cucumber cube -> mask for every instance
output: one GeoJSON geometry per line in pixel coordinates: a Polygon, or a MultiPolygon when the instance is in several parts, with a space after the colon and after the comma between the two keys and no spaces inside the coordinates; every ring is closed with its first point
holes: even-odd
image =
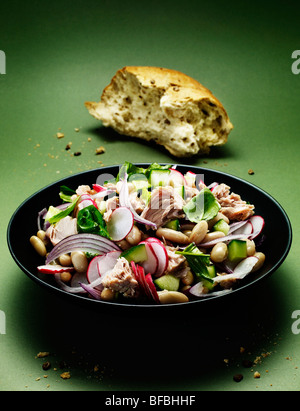
{"type": "Polygon", "coordinates": [[[174,229],[172,230],[178,231],[180,226],[179,221],[178,219],[174,219],[176,220],[171,220],[164,225],[165,228],[174,229]]]}
{"type": "MultiPolygon", "coordinates": [[[[216,269],[214,265],[209,265],[211,266],[207,266],[207,268],[208,274],[210,278],[214,278],[215,277],[217,273],[216,269]]],[[[210,290],[212,290],[214,287],[214,283],[210,282],[209,280],[203,279],[201,281],[206,288],[210,290]]]]}
{"type": "Polygon", "coordinates": [[[127,250],[123,251],[120,257],[124,257],[126,260],[130,262],[133,261],[136,263],[142,262],[147,260],[147,253],[146,249],[145,244],[140,244],[138,245],[133,247],[127,250]]]}
{"type": "Polygon", "coordinates": [[[228,257],[227,257],[230,262],[237,263],[243,259],[247,257],[247,242],[243,240],[232,240],[228,245],[228,257]]]}
{"type": "Polygon", "coordinates": [[[229,231],[229,225],[222,219],[220,219],[220,220],[216,222],[212,228],[212,231],[220,231],[227,235],[229,231]]]}
{"type": "Polygon", "coordinates": [[[166,170],[153,170],[151,171],[149,180],[152,187],[165,186],[168,184],[170,176],[170,170],[168,169],[166,170]]]}
{"type": "Polygon", "coordinates": [[[167,274],[154,280],[154,284],[161,290],[176,291],[178,291],[180,283],[180,279],[172,275],[168,274],[167,274]]]}

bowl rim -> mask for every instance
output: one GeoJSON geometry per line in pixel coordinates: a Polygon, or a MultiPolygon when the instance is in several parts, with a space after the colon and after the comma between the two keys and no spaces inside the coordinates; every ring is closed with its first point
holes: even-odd
{"type": "MultiPolygon", "coordinates": [[[[288,231],[288,239],[284,251],[276,264],[271,267],[268,271],[261,276],[248,283],[241,285],[229,293],[225,293],[220,295],[201,298],[184,303],[172,304],[137,304],[110,302],[88,298],[83,295],[69,293],[53,285],[42,280],[35,275],[22,264],[17,257],[14,251],[11,240],[11,230],[16,216],[27,202],[42,192],[47,190],[56,185],[62,184],[66,179],[71,179],[90,174],[113,168],[119,168],[124,164],[113,164],[115,165],[106,166],[99,168],[95,168],[70,175],[54,181],[36,191],[21,202],[12,215],[8,223],[6,237],[9,250],[12,257],[19,268],[30,278],[40,285],[59,294],[64,297],[67,297],[74,301],[83,302],[87,304],[96,306],[123,307],[132,308],[141,310],[154,309],[162,309],[182,307],[189,307],[203,303],[207,304],[216,301],[227,301],[229,298],[241,293],[247,289],[254,286],[259,282],[268,277],[280,267],[286,258],[290,250],[292,244],[293,236],[292,226],[289,218],[286,212],[279,202],[270,194],[253,183],[229,173],[204,167],[185,164],[176,164],[177,167],[189,168],[203,170],[203,174],[206,172],[213,173],[233,179],[243,184],[250,186],[261,194],[269,198],[279,209],[285,221],[288,231]]],[[[137,162],[133,165],[146,168],[153,163],[137,162]]],[[[175,164],[160,162],[159,165],[164,165],[175,164]]]]}

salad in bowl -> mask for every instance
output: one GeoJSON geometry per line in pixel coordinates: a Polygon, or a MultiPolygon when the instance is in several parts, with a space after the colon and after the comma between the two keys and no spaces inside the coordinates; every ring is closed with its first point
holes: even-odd
{"type": "Polygon", "coordinates": [[[60,204],[51,204],[39,212],[36,231],[30,238],[30,242],[38,254],[44,258],[44,265],[37,265],[36,271],[41,277],[52,275],[59,287],[69,293],[84,295],[89,298],[109,302],[133,302],[137,304],[178,304],[232,292],[244,278],[262,267],[265,261],[265,255],[259,251],[259,244],[263,239],[264,217],[255,214],[255,207],[221,181],[206,185],[203,176],[189,171],[183,174],[174,166],[154,163],[144,168],[125,161],[116,176],[88,185],[83,184],[76,187],[60,186],[60,204]]]}

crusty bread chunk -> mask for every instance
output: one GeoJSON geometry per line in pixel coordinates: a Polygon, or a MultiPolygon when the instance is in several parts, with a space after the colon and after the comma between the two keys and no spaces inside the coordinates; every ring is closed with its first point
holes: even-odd
{"type": "Polygon", "coordinates": [[[196,154],[209,152],[210,146],[221,145],[226,143],[229,134],[233,127],[223,106],[218,99],[214,97],[210,91],[194,79],[180,72],[164,68],[127,66],[117,72],[109,84],[103,91],[100,102],[86,102],[85,105],[92,116],[101,121],[104,126],[111,127],[119,133],[125,135],[140,138],[148,141],[153,140],[164,147],[173,155],[177,157],[188,157],[196,154]]]}

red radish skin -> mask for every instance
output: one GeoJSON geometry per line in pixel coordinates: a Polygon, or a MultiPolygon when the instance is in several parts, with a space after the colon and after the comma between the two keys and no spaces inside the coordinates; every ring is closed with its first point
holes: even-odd
{"type": "Polygon", "coordinates": [[[50,264],[49,265],[45,265],[39,266],[37,268],[40,273],[47,274],[56,274],[66,272],[73,272],[75,271],[74,267],[66,267],[58,265],[54,265],[50,264]]]}
{"type": "Polygon", "coordinates": [[[78,209],[80,210],[91,205],[96,206],[94,207],[98,208],[96,203],[91,196],[87,194],[82,194],[78,204],[78,209]]]}
{"type": "Polygon", "coordinates": [[[187,184],[186,180],[183,175],[182,173],[177,170],[171,168],[170,170],[169,185],[172,181],[174,186],[175,187],[179,187],[183,185],[186,186],[187,184]]]}
{"type": "Polygon", "coordinates": [[[106,191],[106,188],[105,188],[98,184],[93,184],[92,186],[95,191],[97,192],[106,191]]]}
{"type": "Polygon", "coordinates": [[[159,264],[158,259],[151,246],[151,243],[146,241],[143,241],[138,244],[144,244],[146,248],[147,258],[147,260],[145,261],[140,263],[140,264],[144,269],[147,273],[154,274],[156,273],[159,264]]]}
{"type": "Polygon", "coordinates": [[[89,283],[91,283],[96,280],[100,277],[102,276],[104,277],[107,273],[109,271],[114,268],[118,258],[120,257],[121,253],[122,252],[116,251],[112,251],[104,255],[94,257],[91,261],[88,267],[87,274],[87,278],[89,283]]]}
{"type": "Polygon", "coordinates": [[[145,278],[152,297],[155,302],[159,304],[160,302],[158,294],[155,286],[153,282],[151,274],[147,274],[145,278]]]}
{"type": "Polygon", "coordinates": [[[154,237],[150,237],[140,243],[144,243],[156,258],[157,264],[156,268],[152,268],[152,264],[149,271],[145,268],[146,272],[150,272],[152,274],[157,276],[161,276],[166,270],[168,266],[169,259],[168,256],[167,251],[163,243],[158,239],[154,237]]]}
{"type": "Polygon", "coordinates": [[[152,297],[152,295],[146,281],[145,271],[144,271],[143,267],[142,267],[138,265],[137,268],[139,272],[141,280],[142,281],[145,292],[145,293],[150,300],[152,297]]]}
{"type": "Polygon", "coordinates": [[[86,274],[88,282],[91,283],[98,278],[99,278],[100,274],[98,267],[98,262],[100,258],[105,257],[100,255],[95,257],[90,261],[87,271],[87,274],[86,274]]]}
{"type": "Polygon", "coordinates": [[[158,265],[156,270],[154,274],[157,276],[162,276],[166,270],[167,269],[169,260],[168,255],[166,249],[162,243],[156,242],[151,242],[149,245],[153,253],[156,257],[158,262],[158,265]]]}
{"type": "Polygon", "coordinates": [[[264,227],[265,223],[265,222],[262,216],[256,215],[251,217],[250,218],[249,222],[250,221],[253,227],[253,233],[251,237],[249,238],[252,240],[258,236],[262,231],[264,227]]]}

